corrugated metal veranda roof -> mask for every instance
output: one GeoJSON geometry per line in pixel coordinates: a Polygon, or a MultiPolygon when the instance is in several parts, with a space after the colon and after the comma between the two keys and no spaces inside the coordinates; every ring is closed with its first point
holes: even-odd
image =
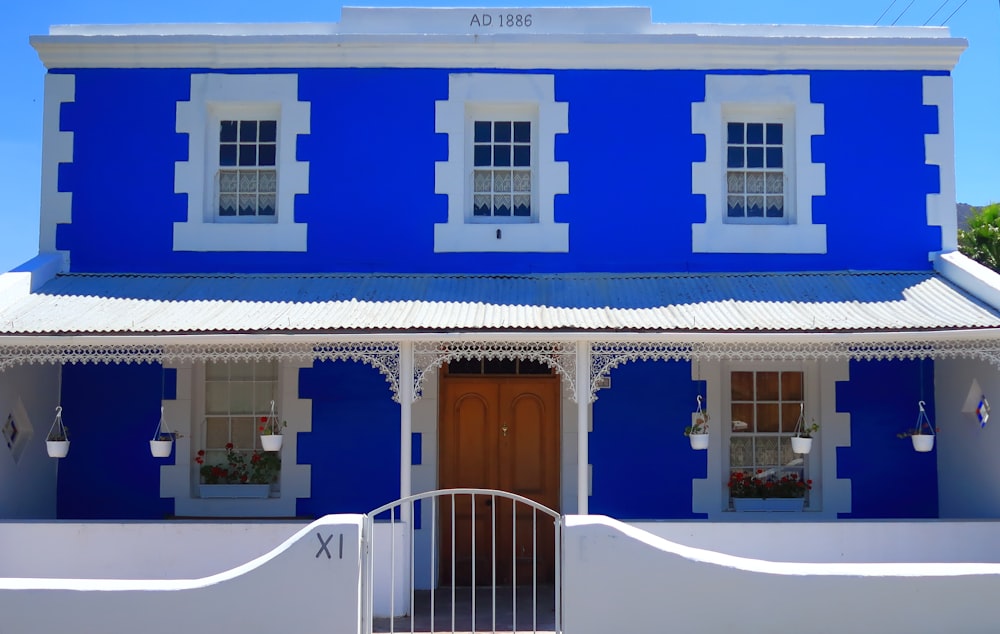
{"type": "Polygon", "coordinates": [[[772,333],[952,330],[1000,328],[1000,313],[953,286],[936,273],[928,272],[871,272],[783,273],[474,275],[440,274],[140,275],[62,274],[29,295],[0,306],[0,335],[143,335],[201,333],[338,333],[343,332],[526,331],[747,332],[772,333]]]}

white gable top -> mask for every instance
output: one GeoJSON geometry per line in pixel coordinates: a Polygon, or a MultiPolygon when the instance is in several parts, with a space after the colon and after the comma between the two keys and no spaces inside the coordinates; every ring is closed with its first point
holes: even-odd
{"type": "Polygon", "coordinates": [[[649,8],[628,7],[416,8],[343,8],[340,22],[280,24],[179,24],[52,26],[48,35],[30,38],[47,68],[128,67],[281,68],[306,67],[453,67],[457,58],[465,65],[504,68],[613,68],[660,69],[680,68],[841,69],[951,70],[968,42],[951,36],[947,27],[870,27],[782,25],[725,25],[653,23],[649,8]]]}

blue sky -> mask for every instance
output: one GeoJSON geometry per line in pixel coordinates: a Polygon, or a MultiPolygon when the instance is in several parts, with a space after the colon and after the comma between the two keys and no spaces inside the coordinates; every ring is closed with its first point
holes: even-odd
{"type": "MultiPolygon", "coordinates": [[[[37,252],[41,148],[42,89],[45,70],[27,41],[30,35],[45,34],[51,24],[202,22],[338,22],[341,6],[329,0],[299,0],[275,3],[258,0],[172,0],[168,2],[145,2],[133,0],[1,0],[0,9],[0,109],[4,116],[0,131],[0,272],[25,262],[37,252]]],[[[957,200],[977,205],[1000,201],[1000,2],[981,0],[702,0],[696,2],[661,0],[657,2],[629,2],[625,4],[651,7],[655,22],[686,22],[828,24],[881,25],[939,25],[946,20],[954,36],[966,38],[970,43],[955,72],[957,200]]],[[[524,3],[433,0],[419,6],[558,6],[561,2],[524,3]]],[[[404,0],[393,0],[387,3],[357,1],[348,4],[367,6],[400,6],[410,4],[404,0]]],[[[567,3],[574,6],[612,3],[583,1],[567,3]]]]}

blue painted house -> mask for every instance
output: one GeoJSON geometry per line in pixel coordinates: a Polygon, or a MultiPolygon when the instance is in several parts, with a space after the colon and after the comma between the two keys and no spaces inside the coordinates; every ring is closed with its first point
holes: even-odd
{"type": "MultiPolygon", "coordinates": [[[[453,487],[498,488],[522,494],[563,513],[599,513],[625,520],[751,521],[763,515],[740,511],[728,483],[736,474],[793,477],[812,486],[785,520],[988,518],[1000,516],[996,430],[980,423],[983,400],[1000,399],[1000,281],[956,251],[951,72],[966,44],[943,28],[763,27],[658,24],[645,9],[344,9],[339,24],[55,27],[31,41],[46,67],[40,256],[0,278],[0,409],[8,451],[0,448],[0,517],[29,519],[296,518],[371,509],[414,492],[453,487]],[[260,427],[286,421],[278,471],[262,476],[233,467],[228,460],[263,461],[260,427]],[[932,452],[917,452],[897,434],[913,428],[921,401],[940,437],[932,452]],[[72,445],[66,458],[49,459],[44,443],[58,406],[72,445]],[[168,458],[153,458],[146,446],[161,422],[177,436],[168,458]],[[708,449],[692,450],[684,428],[708,414],[708,449]],[[795,453],[791,442],[799,424],[819,424],[810,453],[795,453]],[[212,467],[267,484],[255,498],[212,467]],[[201,485],[229,484],[220,494],[201,485]]],[[[428,509],[417,509],[416,528],[429,521],[428,509]]]]}

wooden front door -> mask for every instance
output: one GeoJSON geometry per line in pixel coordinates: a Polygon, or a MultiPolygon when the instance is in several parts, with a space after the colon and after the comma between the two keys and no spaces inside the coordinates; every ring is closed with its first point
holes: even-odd
{"type": "MultiPolygon", "coordinates": [[[[439,432],[440,487],[497,489],[518,494],[555,510],[559,509],[559,403],[560,385],[558,376],[516,377],[459,377],[443,375],[441,382],[439,432]]],[[[472,509],[470,496],[461,496],[456,499],[453,527],[451,505],[445,498],[440,507],[442,583],[450,583],[452,576],[452,533],[455,537],[455,580],[458,585],[470,585],[472,581],[473,529],[475,537],[475,576],[477,585],[491,582],[493,578],[493,539],[496,539],[496,579],[499,584],[512,584],[516,565],[518,584],[532,579],[532,556],[537,542],[537,572],[539,581],[551,581],[554,577],[554,529],[550,516],[535,513],[523,504],[517,505],[516,523],[511,501],[478,496],[472,509]]]]}

